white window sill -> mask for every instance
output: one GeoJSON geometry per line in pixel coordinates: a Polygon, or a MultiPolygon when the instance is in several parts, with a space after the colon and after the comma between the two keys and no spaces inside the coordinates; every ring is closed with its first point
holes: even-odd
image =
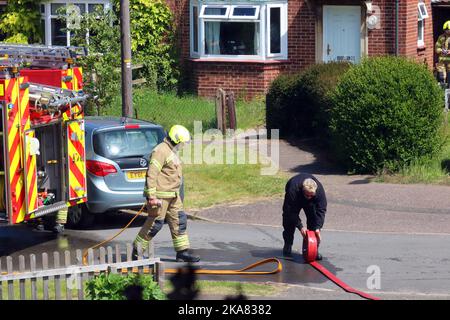
{"type": "Polygon", "coordinates": [[[269,64],[277,64],[284,63],[288,62],[288,59],[281,58],[275,59],[274,58],[266,60],[260,59],[244,59],[240,58],[238,59],[226,58],[212,57],[196,58],[192,57],[188,59],[193,62],[216,62],[237,63],[248,63],[269,64]]]}

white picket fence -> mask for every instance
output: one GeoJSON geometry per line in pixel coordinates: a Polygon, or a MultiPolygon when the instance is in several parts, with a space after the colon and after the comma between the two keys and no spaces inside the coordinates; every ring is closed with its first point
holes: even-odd
{"type": "Polygon", "coordinates": [[[144,259],[142,249],[138,260],[132,261],[132,245],[127,243],[125,259],[122,259],[122,249],[120,245],[104,247],[95,250],[89,249],[87,257],[87,266],[83,262],[83,250],[76,250],[74,255],[69,251],[65,251],[63,255],[58,252],[53,252],[53,261],[50,261],[48,253],[42,253],[40,266],[38,266],[36,254],[30,254],[28,260],[22,255],[18,256],[18,263],[10,256],[0,258],[0,300],[15,300],[18,295],[20,300],[50,300],[50,286],[54,286],[54,300],[69,299],[85,300],[84,282],[103,272],[109,272],[126,274],[130,273],[151,274],[163,289],[164,277],[164,265],[159,258],[153,258],[153,253],[149,247],[147,254],[149,258],[144,259]],[[19,294],[16,293],[18,283],[19,294]],[[43,290],[37,289],[39,284],[43,290]]]}

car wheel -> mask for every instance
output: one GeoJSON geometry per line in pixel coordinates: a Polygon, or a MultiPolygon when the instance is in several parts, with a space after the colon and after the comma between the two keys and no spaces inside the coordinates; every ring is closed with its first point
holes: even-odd
{"type": "Polygon", "coordinates": [[[79,204],[81,205],[76,205],[69,208],[68,213],[68,219],[67,223],[69,227],[77,229],[87,228],[91,226],[92,226],[95,217],[93,213],[89,212],[85,204],[79,204]]]}

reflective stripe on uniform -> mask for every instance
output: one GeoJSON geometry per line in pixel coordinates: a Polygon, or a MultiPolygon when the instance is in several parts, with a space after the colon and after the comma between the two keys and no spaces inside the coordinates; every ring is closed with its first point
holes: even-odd
{"type": "Polygon", "coordinates": [[[176,197],[176,192],[168,192],[160,191],[156,191],[156,197],[161,198],[172,198],[176,197]]]}
{"type": "Polygon", "coordinates": [[[175,251],[179,251],[187,249],[190,247],[189,239],[187,234],[181,236],[179,236],[173,239],[173,244],[175,251]]]}
{"type": "Polygon", "coordinates": [[[165,162],[165,164],[168,164],[174,160],[175,156],[175,154],[173,153],[169,156],[168,156],[165,162]]]}
{"type": "Polygon", "coordinates": [[[57,212],[56,221],[57,223],[64,224],[67,222],[68,209],[67,208],[63,208],[65,209],[62,209],[57,212]]]}
{"type": "Polygon", "coordinates": [[[156,195],[156,187],[150,188],[144,187],[144,195],[147,197],[155,197],[156,195]]]}
{"type": "Polygon", "coordinates": [[[143,249],[147,248],[149,244],[149,241],[148,241],[144,239],[138,235],[137,235],[135,240],[134,243],[134,247],[138,247],[138,244],[140,244],[143,249]]]}
{"type": "Polygon", "coordinates": [[[163,170],[162,169],[162,165],[155,159],[153,159],[150,161],[150,165],[152,165],[153,164],[158,170],[159,171],[163,170]]]}

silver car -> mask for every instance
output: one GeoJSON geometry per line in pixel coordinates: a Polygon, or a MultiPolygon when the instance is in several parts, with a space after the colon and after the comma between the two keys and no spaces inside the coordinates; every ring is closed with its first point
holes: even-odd
{"type": "Polygon", "coordinates": [[[122,209],[139,209],[145,201],[143,191],[146,171],[150,154],[156,145],[163,141],[166,134],[162,126],[141,120],[120,118],[121,117],[86,117],[85,122],[87,185],[88,197],[87,203],[69,208],[68,223],[70,227],[86,227],[93,223],[95,214],[122,209]]]}

